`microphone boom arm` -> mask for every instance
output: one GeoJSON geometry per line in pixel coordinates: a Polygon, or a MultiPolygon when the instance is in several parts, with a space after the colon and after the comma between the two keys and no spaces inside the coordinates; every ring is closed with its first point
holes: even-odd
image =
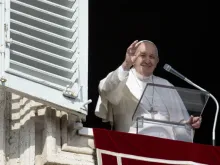
{"type": "MultiPolygon", "coordinates": [[[[179,73],[170,66],[171,65],[165,64],[164,67],[165,70],[173,74],[182,79],[196,88],[202,91],[208,92],[207,91],[194,83],[181,74],[179,73]]],[[[214,147],[216,145],[215,140],[215,136],[216,126],[219,110],[219,105],[217,100],[210,92],[209,94],[210,96],[214,101],[216,105],[216,112],[213,126],[212,135],[212,143],[214,147]]]]}
{"type": "MultiPolygon", "coordinates": [[[[217,121],[219,110],[219,105],[217,99],[210,93],[209,93],[211,98],[213,99],[216,105],[216,112],[213,126],[212,135],[212,145],[214,146],[216,145],[215,140],[215,134],[217,121]]],[[[188,83],[200,90],[203,91],[207,92],[206,90],[197,85],[188,79],[186,77],[184,80],[188,83]]]]}

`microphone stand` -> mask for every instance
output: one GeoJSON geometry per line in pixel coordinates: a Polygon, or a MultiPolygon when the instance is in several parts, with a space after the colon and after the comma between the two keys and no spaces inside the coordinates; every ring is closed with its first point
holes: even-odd
{"type": "MultiPolygon", "coordinates": [[[[212,145],[215,146],[216,145],[215,140],[215,134],[217,119],[219,111],[219,105],[217,99],[210,93],[209,93],[211,98],[213,99],[216,105],[216,112],[214,122],[212,133],[212,145]]],[[[197,88],[197,89],[201,89],[199,90],[207,92],[206,90],[197,85],[188,79],[186,77],[184,80],[188,83],[197,88]]]]}

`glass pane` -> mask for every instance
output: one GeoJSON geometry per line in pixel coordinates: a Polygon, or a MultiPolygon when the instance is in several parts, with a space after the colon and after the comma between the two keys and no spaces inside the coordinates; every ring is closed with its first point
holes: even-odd
{"type": "Polygon", "coordinates": [[[209,98],[209,93],[203,91],[192,89],[182,88],[178,87],[161,85],[157,84],[148,84],[145,88],[136,108],[133,116],[133,120],[137,122],[131,127],[130,132],[163,138],[192,142],[194,134],[191,126],[187,123],[191,115],[196,116],[201,116],[209,98]]]}
{"type": "Polygon", "coordinates": [[[178,87],[161,85],[157,84],[153,84],[149,83],[145,88],[145,89],[133,115],[133,120],[136,120],[138,116],[139,117],[150,118],[148,119],[167,121],[178,123],[185,121],[187,121],[191,115],[196,116],[200,116],[202,113],[204,109],[209,98],[209,93],[203,91],[178,87]]]}

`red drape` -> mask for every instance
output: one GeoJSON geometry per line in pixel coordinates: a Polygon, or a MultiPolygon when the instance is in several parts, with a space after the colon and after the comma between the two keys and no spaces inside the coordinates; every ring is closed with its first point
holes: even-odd
{"type": "MultiPolygon", "coordinates": [[[[145,161],[136,160],[132,158],[123,158],[123,155],[121,161],[123,165],[132,165],[136,164],[141,165],[154,165],[159,164],[157,165],[166,164],[159,161],[157,163],[157,159],[167,160],[172,161],[177,161],[176,165],[180,161],[184,161],[200,163],[212,165],[220,165],[220,147],[208,145],[188,143],[186,142],[176,141],[148,136],[142,135],[132,134],[107,130],[94,128],[93,131],[94,135],[94,139],[96,148],[106,151],[110,151],[114,153],[125,154],[139,156],[147,158],[153,158],[155,162],[145,161]]],[[[106,153],[102,155],[102,159],[103,165],[117,165],[117,161],[116,156],[112,156],[106,153]]]]}

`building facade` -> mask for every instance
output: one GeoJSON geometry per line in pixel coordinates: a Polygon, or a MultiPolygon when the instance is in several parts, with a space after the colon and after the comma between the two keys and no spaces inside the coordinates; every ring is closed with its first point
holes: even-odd
{"type": "Polygon", "coordinates": [[[57,110],[22,96],[5,92],[1,88],[0,101],[0,129],[1,133],[0,140],[0,165],[44,165],[46,164],[75,165],[79,164],[92,165],[96,164],[96,157],[92,133],[90,129],[83,128],[79,131],[76,127],[76,122],[77,116],[72,115],[65,112],[57,110]]]}
{"type": "Polygon", "coordinates": [[[88,99],[88,4],[88,0],[36,0],[32,1],[28,0],[0,0],[0,108],[0,165],[30,165],[61,164],[66,165],[79,164],[92,165],[96,163],[95,153],[92,132],[90,129],[82,128],[82,121],[85,121],[87,113],[87,105],[92,101],[88,99]]]}

